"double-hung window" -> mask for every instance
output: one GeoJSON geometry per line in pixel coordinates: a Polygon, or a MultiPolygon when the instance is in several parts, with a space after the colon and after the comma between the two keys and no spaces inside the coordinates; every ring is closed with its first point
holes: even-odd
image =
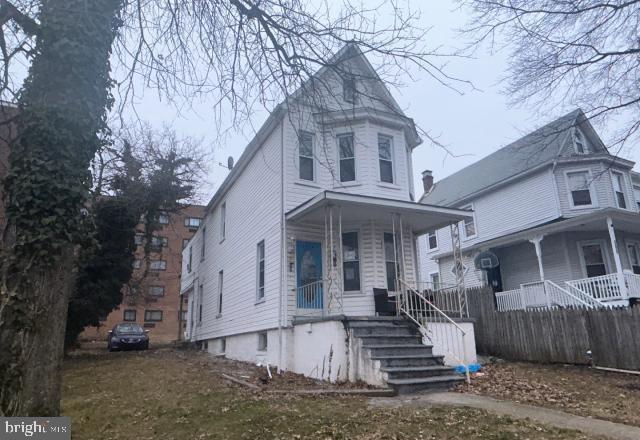
{"type": "Polygon", "coordinates": [[[150,296],[155,297],[160,297],[165,295],[165,287],[163,286],[149,286],[149,287],[148,291],[150,296]]]}
{"type": "Polygon", "coordinates": [[[627,209],[626,199],[624,189],[625,187],[623,174],[618,172],[612,171],[612,181],[616,202],[617,207],[623,209],[627,209]]]}
{"type": "Polygon", "coordinates": [[[432,251],[437,249],[438,245],[437,236],[435,231],[426,234],[427,248],[428,251],[432,251]]]}
{"type": "Polygon", "coordinates": [[[264,239],[257,244],[257,300],[259,301],[263,299],[265,295],[265,244],[264,239]]]}
{"type": "Polygon", "coordinates": [[[339,163],[339,173],[341,182],[350,182],[356,180],[355,157],[354,139],[353,134],[338,135],[339,163]]]}
{"type": "Polygon", "coordinates": [[[579,128],[575,128],[573,133],[574,147],[577,154],[589,154],[589,148],[586,140],[583,134],[579,128]]]}
{"type": "Polygon", "coordinates": [[[197,320],[198,324],[201,324],[203,316],[203,311],[204,291],[203,286],[204,285],[200,284],[198,290],[198,318],[197,320]]]}
{"type": "Polygon", "coordinates": [[[162,271],[166,270],[166,261],[164,260],[154,260],[150,261],[150,267],[149,265],[150,270],[155,271],[162,271]]]}
{"type": "Polygon", "coordinates": [[[631,266],[634,274],[640,274],[640,244],[636,243],[627,243],[627,249],[631,266]]]}
{"type": "Polygon", "coordinates": [[[384,250],[387,285],[387,289],[390,291],[396,291],[397,275],[399,272],[399,265],[397,261],[397,256],[398,252],[394,242],[394,237],[392,233],[387,233],[385,232],[383,237],[384,243],[384,250]]]}
{"type": "Polygon", "coordinates": [[[584,267],[587,277],[595,277],[605,275],[607,274],[607,266],[604,254],[603,246],[601,243],[593,242],[579,244],[584,267]]]}
{"type": "Polygon", "coordinates": [[[347,232],[342,234],[343,260],[343,279],[344,291],[353,292],[360,291],[360,266],[359,253],[358,232],[347,232]]]}
{"type": "Polygon", "coordinates": [[[430,278],[431,286],[432,290],[436,291],[440,289],[440,276],[439,272],[434,272],[430,274],[430,278]]]}
{"type": "Polygon", "coordinates": [[[164,225],[169,224],[170,218],[169,220],[169,215],[166,213],[160,213],[158,216],[158,223],[164,225]]]}
{"type": "Polygon", "coordinates": [[[223,290],[223,274],[224,276],[223,270],[220,270],[218,276],[218,315],[222,315],[223,290]]]}
{"type": "Polygon", "coordinates": [[[189,228],[192,229],[197,229],[200,225],[202,219],[194,217],[186,217],[184,221],[184,225],[189,228]]]}
{"type": "Polygon", "coordinates": [[[220,240],[224,240],[226,235],[226,202],[225,202],[221,204],[220,215],[220,240]]]}
{"type": "Polygon", "coordinates": [[[163,317],[163,311],[161,310],[145,310],[145,313],[144,318],[145,322],[158,322],[162,321],[163,317]]]}
{"type": "Polygon", "coordinates": [[[301,180],[314,181],[314,160],[313,137],[312,133],[306,132],[300,132],[299,137],[299,177],[301,180]]]}
{"type": "MultiPolygon", "coordinates": [[[[468,239],[476,236],[477,232],[475,221],[475,213],[473,213],[471,217],[464,220],[462,225],[463,229],[464,238],[468,239]]],[[[461,209],[468,210],[473,210],[473,205],[469,205],[461,209]]]]}
{"type": "Polygon", "coordinates": [[[592,206],[592,199],[590,187],[590,183],[591,177],[589,171],[576,171],[566,173],[568,188],[569,188],[571,205],[574,207],[579,207],[592,206]]]}
{"type": "Polygon", "coordinates": [[[343,97],[344,101],[355,104],[357,95],[356,79],[354,75],[349,74],[344,76],[343,81],[343,97]]]}
{"type": "Polygon", "coordinates": [[[132,309],[125,309],[123,315],[123,320],[126,321],[130,322],[132,321],[136,321],[136,310],[132,309]]]}
{"type": "Polygon", "coordinates": [[[379,164],[380,180],[381,182],[392,183],[394,182],[393,169],[393,156],[392,137],[378,134],[378,148],[379,164]]]}

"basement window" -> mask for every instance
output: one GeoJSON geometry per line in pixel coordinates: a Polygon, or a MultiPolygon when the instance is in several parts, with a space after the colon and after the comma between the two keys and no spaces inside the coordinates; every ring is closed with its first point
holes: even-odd
{"type": "Polygon", "coordinates": [[[261,332],[259,333],[258,334],[258,351],[266,351],[268,346],[268,341],[267,332],[261,332]]]}

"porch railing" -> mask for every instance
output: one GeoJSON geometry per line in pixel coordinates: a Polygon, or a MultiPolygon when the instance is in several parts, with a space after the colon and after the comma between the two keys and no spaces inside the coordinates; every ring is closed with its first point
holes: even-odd
{"type": "Polygon", "coordinates": [[[299,287],[298,286],[296,294],[296,305],[298,310],[307,310],[311,313],[316,314],[322,314],[325,306],[324,295],[324,284],[323,280],[319,280],[299,287]]]}
{"type": "Polygon", "coordinates": [[[467,318],[469,315],[466,294],[466,289],[462,296],[456,286],[448,284],[425,282],[418,282],[415,289],[422,294],[426,298],[442,311],[452,318],[467,318]]]}
{"type": "Polygon", "coordinates": [[[402,280],[397,280],[398,286],[397,305],[399,312],[417,325],[422,335],[430,341],[432,345],[442,349],[453,358],[455,362],[464,367],[466,374],[467,382],[470,382],[469,368],[466,361],[467,355],[465,340],[466,332],[448,315],[422,294],[402,280]]]}
{"type": "Polygon", "coordinates": [[[582,279],[567,281],[566,284],[574,288],[599,301],[607,301],[623,299],[619,283],[617,274],[610,274],[601,276],[582,279]]]}
{"type": "Polygon", "coordinates": [[[503,292],[495,293],[498,311],[504,311],[543,308],[582,306],[591,308],[605,306],[601,302],[570,286],[564,288],[549,280],[524,284],[520,287],[522,288],[503,292]]]}
{"type": "Polygon", "coordinates": [[[627,286],[629,297],[640,297],[640,275],[632,273],[625,273],[625,282],[627,286]]]}

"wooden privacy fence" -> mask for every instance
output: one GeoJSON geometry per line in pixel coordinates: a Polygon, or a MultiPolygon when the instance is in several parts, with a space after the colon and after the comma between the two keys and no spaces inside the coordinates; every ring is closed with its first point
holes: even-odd
{"type": "Polygon", "coordinates": [[[593,309],[579,308],[524,310],[496,312],[493,294],[489,288],[468,289],[469,316],[475,320],[475,339],[478,353],[513,360],[559,363],[586,364],[590,362],[587,351],[591,350],[594,365],[606,367],[636,370],[640,370],[640,308],[593,309]]]}

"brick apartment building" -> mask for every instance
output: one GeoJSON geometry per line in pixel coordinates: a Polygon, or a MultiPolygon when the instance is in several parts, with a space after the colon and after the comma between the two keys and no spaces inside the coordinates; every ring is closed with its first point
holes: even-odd
{"type": "MultiPolygon", "coordinates": [[[[144,326],[149,332],[151,343],[166,343],[182,338],[186,312],[186,300],[181,307],[180,284],[182,250],[197,229],[204,214],[205,206],[189,205],[179,212],[160,216],[161,230],[156,232],[152,244],[153,250],[150,256],[149,272],[144,277],[143,246],[143,234],[136,234],[137,251],[131,285],[136,287],[125,286],[122,304],[102,321],[100,327],[87,327],[80,336],[80,340],[87,341],[95,340],[104,342],[110,329],[115,325],[122,322],[136,322],[144,326]]],[[[142,231],[142,224],[138,229],[142,231]]]]}

